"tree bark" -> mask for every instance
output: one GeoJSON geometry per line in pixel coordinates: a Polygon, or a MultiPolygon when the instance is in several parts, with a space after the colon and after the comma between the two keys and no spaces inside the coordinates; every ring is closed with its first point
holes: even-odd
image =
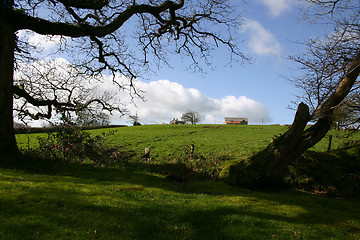
{"type": "Polygon", "coordinates": [[[344,77],[340,82],[336,90],[330,95],[328,100],[313,114],[319,118],[314,125],[306,129],[306,125],[311,119],[308,106],[303,103],[299,104],[292,126],[289,130],[275,140],[263,150],[256,154],[246,161],[230,167],[228,181],[232,184],[251,189],[277,189],[282,187],[284,182],[283,178],[288,169],[288,167],[308,149],[312,147],[322,139],[330,129],[333,118],[333,112],[335,108],[348,94],[358,78],[360,71],[360,52],[353,60],[348,68],[344,77]]]}
{"type": "Polygon", "coordinates": [[[6,8],[10,6],[5,6],[3,5],[10,4],[9,1],[1,1],[0,8],[0,55],[0,107],[1,111],[0,118],[0,156],[8,155],[14,155],[18,154],[18,150],[13,126],[13,89],[12,91],[13,83],[14,54],[16,39],[15,32],[11,24],[4,13],[6,8]]]}

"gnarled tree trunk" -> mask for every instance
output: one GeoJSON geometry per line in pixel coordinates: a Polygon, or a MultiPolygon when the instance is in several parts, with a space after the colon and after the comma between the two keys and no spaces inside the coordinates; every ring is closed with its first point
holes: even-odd
{"type": "Polygon", "coordinates": [[[289,165],[302,155],[308,149],[313,146],[321,140],[329,130],[333,119],[333,113],[334,109],[349,93],[360,73],[360,52],[348,69],[345,76],[340,82],[337,88],[321,106],[316,112],[318,119],[314,125],[306,129],[306,125],[311,119],[308,106],[303,103],[299,104],[293,123],[290,129],[282,135],[273,141],[270,145],[260,152],[251,157],[248,161],[240,163],[231,167],[229,173],[229,182],[239,186],[252,189],[261,188],[272,189],[281,187],[284,175],[288,170],[289,165]]]}
{"type": "Polygon", "coordinates": [[[12,2],[8,1],[1,1],[0,6],[0,67],[0,111],[1,109],[0,118],[0,156],[9,155],[14,155],[18,153],[18,150],[15,137],[13,125],[13,79],[14,57],[14,51],[16,39],[15,32],[5,13],[5,8],[12,2]]]}

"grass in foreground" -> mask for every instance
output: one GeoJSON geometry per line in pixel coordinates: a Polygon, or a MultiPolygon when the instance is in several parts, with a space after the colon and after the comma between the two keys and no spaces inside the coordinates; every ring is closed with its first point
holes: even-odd
{"type": "MultiPolygon", "coordinates": [[[[273,136],[285,131],[287,127],[277,126],[250,126],[201,125],[197,126],[148,126],[120,128],[109,139],[109,145],[122,147],[122,149],[135,152],[136,156],[117,168],[95,167],[85,164],[81,165],[50,162],[25,161],[18,168],[0,168],[0,239],[317,239],[360,239],[360,201],[355,201],[317,196],[298,192],[262,193],[230,187],[221,181],[195,180],[181,182],[164,177],[171,167],[182,166],[175,164],[187,160],[183,149],[190,144],[194,144],[199,161],[215,163],[220,168],[235,161],[240,161],[266,146],[273,136]],[[151,148],[151,161],[140,158],[147,146],[151,148]]],[[[307,185],[325,178],[318,172],[319,166],[329,166],[329,161],[321,160],[322,155],[310,154],[305,165],[301,162],[295,179],[305,190],[307,185]]],[[[26,135],[17,135],[19,144],[23,148],[36,148],[36,135],[29,135],[29,146],[26,135]]],[[[335,155],[329,152],[327,159],[333,156],[330,162],[338,163],[338,157],[344,159],[357,155],[358,151],[352,153],[339,152],[335,155]]],[[[312,150],[325,151],[327,147],[327,140],[325,139],[312,150]]],[[[334,147],[341,145],[341,140],[335,137],[334,147]]],[[[103,130],[93,130],[93,134],[99,134],[103,130]]],[[[210,168],[205,163],[199,167],[210,168]]],[[[343,179],[341,174],[335,179],[343,179]]]]}
{"type": "Polygon", "coordinates": [[[81,165],[60,165],[45,170],[38,167],[19,169],[0,169],[0,239],[360,239],[360,203],[356,201],[342,200],[291,192],[275,193],[263,193],[233,188],[220,181],[196,181],[185,183],[171,181],[160,175],[143,172],[134,172],[124,169],[104,168],[81,165]]]}

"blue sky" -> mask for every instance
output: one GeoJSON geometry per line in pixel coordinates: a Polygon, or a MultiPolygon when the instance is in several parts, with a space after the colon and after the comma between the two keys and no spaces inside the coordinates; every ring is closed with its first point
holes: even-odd
{"type": "MultiPolygon", "coordinates": [[[[232,67],[224,67],[226,57],[221,50],[214,53],[213,60],[216,67],[215,71],[209,70],[205,75],[183,71],[186,64],[177,63],[175,69],[160,69],[155,76],[151,77],[150,81],[167,80],[168,84],[163,87],[164,91],[168,91],[166,86],[176,83],[182,86],[184,91],[191,89],[197,89],[202,96],[211,100],[218,100],[218,107],[225,107],[223,100],[228,97],[229,101],[233,100],[233,104],[227,104],[228,111],[210,111],[205,107],[197,106],[197,100],[187,102],[181,107],[197,111],[202,115],[203,123],[223,123],[224,114],[228,116],[249,117],[250,124],[290,124],[293,119],[295,112],[287,108],[295,98],[298,91],[292,84],[285,80],[283,76],[297,75],[296,64],[286,59],[290,55],[298,54],[304,51],[303,47],[294,41],[306,41],[309,37],[320,36],[332,30],[326,25],[310,25],[300,20],[303,16],[304,3],[293,0],[251,0],[244,4],[242,1],[232,0],[243,19],[243,25],[239,28],[237,37],[243,40],[241,49],[255,60],[253,64],[236,65],[232,67]]],[[[181,109],[171,108],[171,104],[163,103],[162,107],[170,110],[169,117],[181,117],[181,109]]],[[[149,123],[156,122],[156,119],[152,119],[139,108],[131,110],[137,112],[140,118],[149,123]]],[[[178,92],[172,96],[178,99],[186,96],[178,92]]],[[[143,107],[152,108],[150,101],[143,107]]],[[[161,113],[153,112],[154,116],[161,113]]],[[[161,92],[161,89],[155,90],[149,90],[161,92]]]]}
{"type": "MultiPolygon", "coordinates": [[[[194,73],[185,71],[187,59],[182,60],[175,56],[170,57],[170,62],[175,67],[171,69],[165,67],[148,76],[146,81],[140,79],[137,86],[146,92],[144,96],[147,101],[135,100],[136,105],[128,104],[129,114],[138,114],[141,123],[148,124],[168,123],[172,118],[180,118],[182,113],[189,109],[196,111],[201,115],[202,123],[224,123],[224,117],[248,117],[250,124],[291,124],[295,113],[287,108],[292,100],[296,100],[297,89],[281,76],[297,75],[297,66],[286,58],[290,55],[300,54],[304,51],[303,47],[294,41],[306,41],[309,37],[321,36],[332,31],[331,27],[326,25],[310,25],[300,20],[303,16],[304,2],[295,0],[250,0],[245,3],[240,0],[230,0],[242,17],[242,26],[238,29],[236,37],[243,41],[239,48],[254,59],[254,64],[235,65],[228,67],[224,66],[228,59],[222,48],[215,52],[212,58],[216,71],[208,70],[206,74],[194,73]]],[[[32,38],[27,41],[42,42],[43,46],[52,47],[52,44],[35,34],[32,38]]],[[[113,123],[129,123],[128,118],[116,115],[111,118],[113,123]]],[[[111,91],[113,87],[108,84],[106,79],[104,88],[111,91]]],[[[129,102],[128,96],[123,95],[124,102],[129,102]]]]}

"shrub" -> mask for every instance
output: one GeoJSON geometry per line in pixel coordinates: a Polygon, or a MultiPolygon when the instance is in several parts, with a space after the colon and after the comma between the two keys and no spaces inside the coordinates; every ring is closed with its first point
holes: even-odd
{"type": "Polygon", "coordinates": [[[56,132],[48,133],[46,137],[38,137],[39,144],[39,148],[35,151],[43,157],[49,157],[61,159],[70,162],[75,162],[82,163],[86,160],[90,160],[94,165],[114,165],[129,158],[132,154],[131,152],[122,152],[116,147],[110,147],[105,144],[108,136],[112,135],[117,131],[112,131],[108,133],[103,133],[99,135],[92,136],[89,132],[81,129],[71,124],[57,126],[56,132]]]}
{"type": "Polygon", "coordinates": [[[290,184],[301,190],[308,191],[320,194],[334,195],[344,197],[360,197],[360,174],[359,176],[360,168],[360,145],[353,145],[342,149],[338,149],[330,152],[324,153],[309,151],[301,158],[296,161],[291,167],[289,176],[287,180],[290,184]]]}
{"type": "Polygon", "coordinates": [[[178,153],[176,157],[179,163],[185,164],[192,172],[199,174],[204,177],[209,178],[218,178],[220,173],[225,166],[224,163],[235,158],[231,154],[219,153],[210,152],[208,154],[201,152],[195,150],[195,144],[187,144],[179,147],[178,153]]]}

